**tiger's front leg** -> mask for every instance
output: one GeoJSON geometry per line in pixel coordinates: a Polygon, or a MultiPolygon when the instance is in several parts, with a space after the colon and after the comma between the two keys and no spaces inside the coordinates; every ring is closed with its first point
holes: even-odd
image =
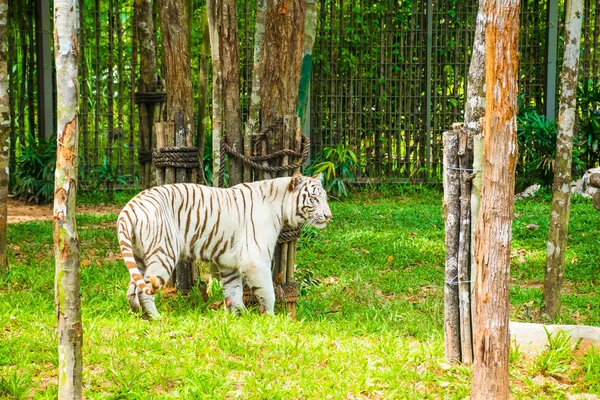
{"type": "Polygon", "coordinates": [[[260,311],[270,315],[274,315],[275,296],[270,267],[270,263],[265,263],[263,264],[254,264],[242,270],[244,280],[260,303],[260,311]]]}
{"type": "Polygon", "coordinates": [[[219,274],[225,299],[225,304],[228,310],[233,312],[237,312],[244,310],[243,297],[243,288],[242,275],[238,269],[231,269],[219,267],[219,274]]]}

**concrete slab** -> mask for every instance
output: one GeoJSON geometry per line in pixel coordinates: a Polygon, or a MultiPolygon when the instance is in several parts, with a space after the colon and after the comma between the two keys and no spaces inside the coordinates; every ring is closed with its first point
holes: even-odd
{"type": "Polygon", "coordinates": [[[592,347],[600,348],[600,327],[576,325],[557,325],[515,322],[510,321],[509,326],[511,341],[515,341],[520,347],[520,351],[540,351],[545,349],[548,342],[547,335],[544,326],[550,334],[554,335],[560,331],[564,331],[570,335],[572,343],[575,344],[581,340],[580,346],[587,348],[592,347]]]}

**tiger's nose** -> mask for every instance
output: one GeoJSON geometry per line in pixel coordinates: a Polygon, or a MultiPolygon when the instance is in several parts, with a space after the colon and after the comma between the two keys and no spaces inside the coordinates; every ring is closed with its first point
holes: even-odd
{"type": "Polygon", "coordinates": [[[326,215],[325,214],[325,219],[327,222],[331,220],[332,219],[332,215],[330,214],[326,215]]]}

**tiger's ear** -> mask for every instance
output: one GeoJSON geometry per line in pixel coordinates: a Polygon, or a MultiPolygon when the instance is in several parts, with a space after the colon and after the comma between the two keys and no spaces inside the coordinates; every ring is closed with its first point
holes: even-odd
{"type": "Polygon", "coordinates": [[[321,172],[318,174],[313,176],[312,178],[320,182],[322,182],[323,177],[323,173],[321,172]]]}
{"type": "Polygon", "coordinates": [[[303,177],[300,173],[295,173],[291,178],[289,185],[289,190],[292,191],[293,191],[301,184],[303,177]]]}

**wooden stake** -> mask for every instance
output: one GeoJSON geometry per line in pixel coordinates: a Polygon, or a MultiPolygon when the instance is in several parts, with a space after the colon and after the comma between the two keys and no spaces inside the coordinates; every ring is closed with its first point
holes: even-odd
{"type": "Polygon", "coordinates": [[[446,257],[444,299],[444,320],[445,354],[446,360],[454,363],[460,360],[459,316],[458,301],[458,260],[460,204],[459,198],[460,190],[460,183],[458,167],[458,133],[454,131],[448,131],[443,133],[444,151],[444,206],[446,245],[446,257]]]}

